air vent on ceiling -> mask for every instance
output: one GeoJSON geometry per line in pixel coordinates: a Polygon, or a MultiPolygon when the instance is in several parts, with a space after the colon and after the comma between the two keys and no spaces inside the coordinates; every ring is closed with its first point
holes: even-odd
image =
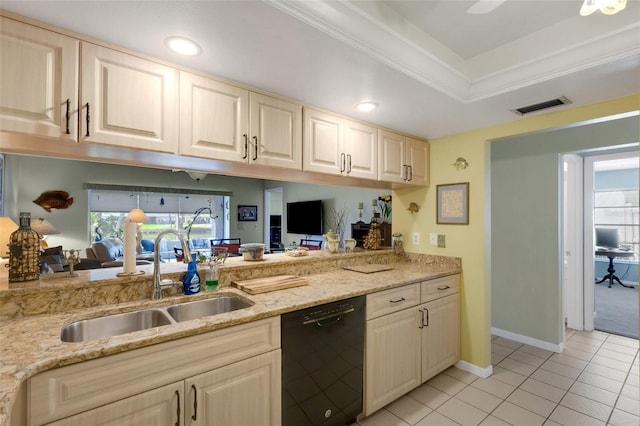
{"type": "Polygon", "coordinates": [[[534,104],[513,109],[511,111],[521,116],[529,113],[538,111],[558,106],[567,104],[571,104],[571,101],[567,98],[563,96],[557,98],[534,104]]]}

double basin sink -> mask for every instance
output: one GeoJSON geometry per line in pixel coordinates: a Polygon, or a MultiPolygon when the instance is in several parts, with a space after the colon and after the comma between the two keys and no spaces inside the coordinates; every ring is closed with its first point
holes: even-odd
{"type": "Polygon", "coordinates": [[[93,340],[106,337],[111,337],[128,333],[205,317],[234,311],[252,306],[254,303],[236,295],[221,295],[212,298],[196,301],[175,304],[161,308],[150,308],[126,313],[110,315],[96,318],[78,321],[63,327],[61,334],[61,340],[65,342],[80,342],[93,340]]]}

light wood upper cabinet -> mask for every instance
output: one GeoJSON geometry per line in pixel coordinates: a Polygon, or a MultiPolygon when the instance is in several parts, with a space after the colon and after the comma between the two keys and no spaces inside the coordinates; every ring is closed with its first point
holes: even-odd
{"type": "Polygon", "coordinates": [[[66,36],[18,22],[8,18],[0,17],[0,130],[62,140],[77,141],[78,103],[78,59],[79,41],[66,36]]]}
{"type": "Polygon", "coordinates": [[[231,85],[185,72],[180,72],[180,154],[221,160],[290,168],[300,170],[302,157],[301,150],[302,107],[296,104],[259,94],[231,85]]]}
{"type": "Polygon", "coordinates": [[[372,179],[377,179],[377,158],[378,152],[377,143],[377,128],[362,123],[346,119],[310,108],[304,108],[304,128],[303,169],[309,171],[372,179]]]}
{"type": "Polygon", "coordinates": [[[429,184],[429,145],[427,141],[423,141],[381,129],[379,132],[379,180],[425,186],[429,184]]]}
{"type": "Polygon", "coordinates": [[[81,81],[80,100],[81,104],[80,121],[80,141],[172,153],[177,153],[178,143],[178,73],[176,69],[130,55],[88,43],[82,42],[81,47],[81,81]]]}

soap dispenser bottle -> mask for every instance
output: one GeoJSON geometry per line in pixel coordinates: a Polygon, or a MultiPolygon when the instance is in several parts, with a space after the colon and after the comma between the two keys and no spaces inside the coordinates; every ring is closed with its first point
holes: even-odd
{"type": "Polygon", "coordinates": [[[199,275],[197,271],[197,267],[196,254],[193,252],[191,261],[188,264],[187,272],[183,281],[184,287],[184,295],[190,295],[198,293],[200,290],[200,279],[199,275]]]}

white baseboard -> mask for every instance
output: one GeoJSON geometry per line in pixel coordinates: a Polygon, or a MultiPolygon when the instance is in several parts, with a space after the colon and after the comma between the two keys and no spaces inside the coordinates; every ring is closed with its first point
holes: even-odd
{"type": "Polygon", "coordinates": [[[487,367],[483,368],[475,365],[461,360],[454,365],[461,370],[466,371],[482,378],[486,378],[490,376],[493,372],[492,364],[487,367]]]}
{"type": "Polygon", "coordinates": [[[565,349],[565,345],[563,341],[559,344],[556,344],[544,341],[527,336],[500,329],[491,326],[491,333],[494,335],[512,340],[525,344],[547,350],[559,353],[565,349]]]}

